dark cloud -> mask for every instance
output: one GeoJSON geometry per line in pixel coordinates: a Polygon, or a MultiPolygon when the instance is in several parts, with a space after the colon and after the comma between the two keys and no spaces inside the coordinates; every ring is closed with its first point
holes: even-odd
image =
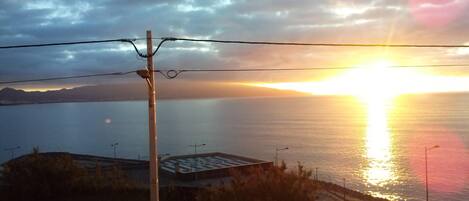
{"type": "MultiPolygon", "coordinates": [[[[469,42],[466,36],[469,30],[469,12],[464,12],[444,27],[432,28],[424,26],[414,19],[409,10],[409,2],[402,0],[311,1],[307,0],[286,1],[282,0],[257,1],[211,0],[196,1],[188,0],[144,0],[140,1],[122,0],[69,1],[63,0],[24,1],[0,0],[0,44],[4,45],[130,37],[144,37],[145,30],[152,29],[154,37],[171,36],[228,39],[283,41],[338,42],[367,42],[430,43],[450,43],[459,44],[469,42]]],[[[164,46],[156,59],[158,67],[210,68],[244,66],[262,66],[267,67],[327,65],[343,64],[340,60],[367,53],[363,50],[332,48],[279,47],[168,42],[164,46]]],[[[118,43],[14,50],[0,50],[0,80],[9,80],[70,74],[78,74],[129,70],[144,66],[145,62],[138,58],[130,46],[118,43]]],[[[421,51],[417,50],[405,50],[409,55],[401,56],[412,60],[416,57],[444,61],[465,61],[467,56],[444,50],[421,51]]],[[[260,75],[186,75],[183,79],[240,80],[256,79],[258,80],[281,79],[282,75],[264,73],[260,75]]],[[[305,73],[304,77],[308,76],[315,77],[311,73],[305,73]]],[[[145,48],[142,40],[139,47],[145,48]]],[[[59,81],[50,85],[60,85],[59,81]]]]}

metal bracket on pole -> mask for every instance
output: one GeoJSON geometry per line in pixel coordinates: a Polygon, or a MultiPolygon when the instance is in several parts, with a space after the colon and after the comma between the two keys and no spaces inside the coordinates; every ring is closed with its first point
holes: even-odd
{"type": "Polygon", "coordinates": [[[149,79],[150,78],[150,74],[148,70],[146,69],[140,69],[142,70],[137,70],[136,73],[142,78],[146,80],[148,87],[150,87],[152,90],[153,88],[152,84],[149,79]]]}

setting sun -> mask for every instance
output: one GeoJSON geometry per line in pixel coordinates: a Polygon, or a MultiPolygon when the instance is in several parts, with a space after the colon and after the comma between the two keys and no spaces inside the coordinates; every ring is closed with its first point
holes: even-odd
{"type": "Polygon", "coordinates": [[[423,72],[415,68],[399,68],[398,64],[389,60],[383,59],[379,59],[371,62],[365,63],[352,67],[341,74],[318,81],[295,82],[273,83],[255,83],[250,85],[265,87],[283,90],[290,90],[317,95],[349,95],[357,97],[361,100],[367,102],[375,100],[386,100],[402,94],[436,93],[445,92],[460,92],[469,91],[469,78],[465,77],[449,76],[439,76],[423,72]]]}

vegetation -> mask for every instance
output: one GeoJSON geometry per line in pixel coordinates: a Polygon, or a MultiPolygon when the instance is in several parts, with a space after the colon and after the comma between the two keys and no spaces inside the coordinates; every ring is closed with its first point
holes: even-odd
{"type": "Polygon", "coordinates": [[[322,181],[317,181],[318,185],[320,185],[320,188],[330,193],[335,195],[337,197],[343,197],[343,194],[345,191],[346,197],[353,197],[353,198],[365,201],[387,201],[387,199],[382,198],[374,197],[370,195],[359,192],[354,190],[348,189],[333,183],[322,181]]]}
{"type": "Polygon", "coordinates": [[[117,167],[113,167],[113,169],[103,174],[99,166],[93,171],[89,171],[75,164],[71,157],[68,155],[53,156],[41,155],[37,149],[34,149],[33,153],[24,157],[11,161],[4,165],[1,196],[7,198],[6,200],[78,200],[73,198],[98,195],[106,195],[109,197],[117,193],[116,199],[106,199],[109,200],[121,200],[122,195],[131,194],[139,194],[147,190],[140,189],[132,182],[128,180],[123,172],[117,167]]]}
{"type": "Polygon", "coordinates": [[[302,165],[298,163],[297,171],[287,172],[285,162],[279,167],[275,167],[265,171],[258,169],[253,169],[248,172],[248,176],[244,176],[241,173],[233,172],[234,178],[231,185],[217,188],[210,188],[200,193],[197,197],[197,201],[243,201],[247,200],[264,201],[283,201],[287,200],[292,201],[308,201],[315,200],[315,198],[318,187],[310,178],[311,174],[311,171],[306,171],[302,165]]]}
{"type": "MultiPolygon", "coordinates": [[[[75,201],[83,200],[96,201],[102,200],[119,201],[145,201],[149,199],[149,189],[141,188],[127,178],[124,172],[116,166],[104,171],[98,163],[95,170],[85,169],[77,165],[69,155],[50,156],[41,154],[35,148],[32,154],[11,161],[4,165],[3,177],[0,183],[0,200],[39,200],[52,201],[56,200],[75,201]]],[[[259,169],[251,169],[246,172],[232,172],[233,178],[230,184],[220,187],[212,187],[200,190],[195,188],[173,187],[160,188],[160,197],[162,201],[243,201],[247,200],[260,201],[309,201],[316,200],[318,193],[326,191],[340,197],[337,193],[344,192],[343,188],[332,183],[310,180],[312,172],[306,169],[299,162],[296,171],[287,171],[283,161],[280,167],[273,167],[267,170],[259,169]]],[[[365,200],[382,200],[350,190],[345,189],[346,195],[365,200]]]]}

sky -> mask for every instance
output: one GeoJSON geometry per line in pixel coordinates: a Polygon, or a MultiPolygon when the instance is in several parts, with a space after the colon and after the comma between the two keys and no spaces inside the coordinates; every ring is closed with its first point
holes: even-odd
{"type": "MultiPolygon", "coordinates": [[[[248,40],[324,43],[374,43],[397,44],[469,44],[469,0],[323,0],[294,0],[290,1],[276,0],[265,1],[195,0],[101,0],[83,1],[49,0],[28,1],[20,0],[1,0],[0,5],[0,46],[10,45],[124,38],[143,38],[146,30],[151,30],[154,37],[184,37],[204,39],[248,40]]],[[[445,64],[469,64],[469,48],[431,48],[426,49],[408,48],[292,47],[281,47],[254,45],[236,45],[183,42],[166,42],[155,58],[155,66],[160,69],[270,68],[328,67],[342,66],[347,67],[384,59],[398,65],[445,64]]],[[[26,79],[133,70],[143,68],[146,63],[144,59],[139,58],[131,46],[124,43],[111,43],[55,47],[0,50],[0,81],[26,79]]],[[[318,81],[341,74],[341,70],[318,70],[306,72],[217,73],[183,73],[174,81],[253,82],[279,82],[318,81]]],[[[130,82],[139,81],[135,74],[123,77],[83,79],[25,84],[8,86],[30,90],[70,87],[85,85],[130,82]]],[[[469,68],[453,68],[421,69],[426,73],[451,76],[469,76],[469,68]]],[[[138,41],[138,48],[145,50],[144,41],[138,41]]]]}

